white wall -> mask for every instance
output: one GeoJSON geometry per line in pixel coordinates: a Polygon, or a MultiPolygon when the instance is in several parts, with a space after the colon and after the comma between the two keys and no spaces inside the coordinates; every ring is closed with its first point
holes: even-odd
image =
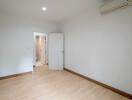
{"type": "Polygon", "coordinates": [[[54,24],[42,21],[37,21],[30,19],[25,19],[20,17],[8,15],[6,14],[0,14],[0,77],[14,74],[26,72],[34,70],[33,69],[33,55],[34,41],[33,32],[44,32],[42,33],[49,32],[56,32],[58,31],[58,27],[57,24],[54,24]]]}
{"type": "Polygon", "coordinates": [[[79,73],[106,84],[114,87],[121,90],[132,94],[132,12],[132,7],[124,9],[121,9],[106,15],[101,15],[98,8],[95,3],[92,7],[88,12],[71,20],[70,21],[65,23],[63,27],[65,34],[65,67],[79,73]]]}

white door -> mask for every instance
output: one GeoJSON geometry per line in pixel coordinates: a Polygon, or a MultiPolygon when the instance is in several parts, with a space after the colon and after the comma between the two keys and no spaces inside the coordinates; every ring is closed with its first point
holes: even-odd
{"type": "Polygon", "coordinates": [[[54,70],[63,70],[63,50],[64,52],[63,47],[63,34],[61,33],[50,33],[48,37],[49,37],[49,38],[48,42],[49,40],[48,46],[49,50],[48,54],[49,52],[48,56],[49,55],[48,59],[49,69],[54,70]]]}

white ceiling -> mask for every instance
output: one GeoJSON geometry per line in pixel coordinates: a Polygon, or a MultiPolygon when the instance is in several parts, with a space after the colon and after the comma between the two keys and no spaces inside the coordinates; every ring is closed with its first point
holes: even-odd
{"type": "Polygon", "coordinates": [[[45,20],[61,22],[61,21],[65,21],[75,16],[87,11],[88,8],[89,10],[89,5],[90,7],[93,0],[0,0],[0,11],[10,14],[15,15],[17,15],[30,18],[36,18],[45,20]],[[44,6],[48,7],[47,8],[47,10],[48,11],[44,12],[40,9],[44,6]]]}

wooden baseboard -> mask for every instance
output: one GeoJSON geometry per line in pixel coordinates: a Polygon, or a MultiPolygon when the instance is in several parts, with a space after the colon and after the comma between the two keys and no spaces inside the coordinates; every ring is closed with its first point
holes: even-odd
{"type": "Polygon", "coordinates": [[[125,92],[120,90],[113,87],[100,82],[90,78],[86,76],[80,74],[76,72],[66,68],[63,69],[65,70],[79,76],[88,80],[101,86],[113,91],[121,95],[130,99],[132,99],[132,94],[129,94],[125,92]]]}
{"type": "Polygon", "coordinates": [[[31,74],[33,72],[31,71],[29,72],[28,72],[16,74],[6,76],[0,77],[0,80],[11,78],[24,75],[31,74]]]}

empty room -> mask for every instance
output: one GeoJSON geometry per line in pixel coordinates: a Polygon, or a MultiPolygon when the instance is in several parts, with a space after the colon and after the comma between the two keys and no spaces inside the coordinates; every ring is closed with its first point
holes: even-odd
{"type": "Polygon", "coordinates": [[[132,100],[132,0],[0,0],[0,100],[132,100]]]}

